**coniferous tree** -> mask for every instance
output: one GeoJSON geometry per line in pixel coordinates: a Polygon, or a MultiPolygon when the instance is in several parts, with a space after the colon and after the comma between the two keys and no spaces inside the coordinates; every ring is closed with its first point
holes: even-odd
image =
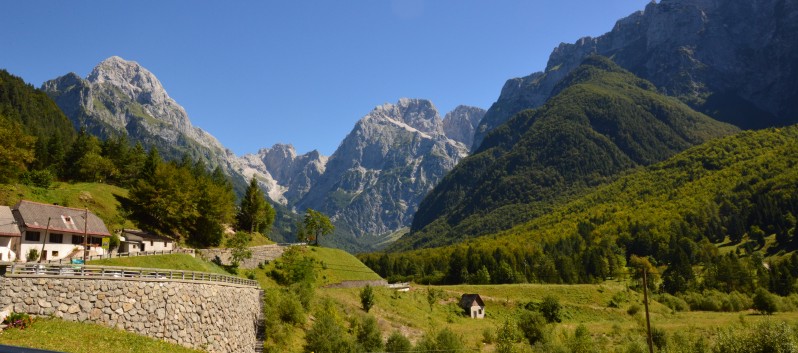
{"type": "Polygon", "coordinates": [[[274,221],[275,215],[275,210],[266,200],[258,184],[257,179],[253,177],[241,200],[237,217],[238,229],[248,231],[251,233],[257,232],[264,233],[270,228],[274,221]]]}

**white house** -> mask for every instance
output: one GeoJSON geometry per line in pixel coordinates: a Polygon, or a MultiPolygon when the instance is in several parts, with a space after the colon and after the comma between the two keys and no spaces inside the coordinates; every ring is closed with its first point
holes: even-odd
{"type": "Polygon", "coordinates": [[[146,232],[139,230],[123,229],[120,238],[120,244],[119,253],[132,253],[148,251],[167,251],[175,249],[175,244],[174,239],[167,237],[146,232]]]}
{"type": "Polygon", "coordinates": [[[0,262],[5,261],[13,261],[17,259],[17,253],[13,250],[17,248],[20,241],[21,233],[15,219],[9,206],[0,206],[0,262]]]}
{"type": "Polygon", "coordinates": [[[102,220],[94,214],[84,209],[59,206],[23,200],[14,206],[13,214],[22,232],[21,240],[17,252],[20,258],[26,258],[31,249],[36,249],[42,260],[54,260],[68,258],[79,258],[83,256],[84,233],[88,236],[87,242],[91,255],[101,255],[105,253],[101,247],[102,239],[111,236],[102,220]]]}

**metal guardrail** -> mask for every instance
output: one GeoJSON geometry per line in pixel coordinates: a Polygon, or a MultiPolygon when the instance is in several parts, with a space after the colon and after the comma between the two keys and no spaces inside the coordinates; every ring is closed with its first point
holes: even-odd
{"type": "Polygon", "coordinates": [[[163,269],[105,266],[83,265],[53,264],[25,263],[14,263],[6,268],[5,277],[66,277],[88,279],[109,279],[132,280],[163,281],[178,281],[199,282],[232,284],[245,286],[260,287],[257,281],[232,276],[201,272],[163,269]]]}
{"type": "MultiPolygon", "coordinates": [[[[157,255],[178,254],[182,253],[194,255],[196,251],[193,249],[175,249],[171,250],[145,251],[144,252],[120,253],[113,254],[88,256],[87,261],[116,258],[126,257],[149,256],[157,255]]],[[[70,264],[72,259],[66,258],[46,261],[51,264],[70,264]]],[[[83,259],[82,255],[77,257],[77,259],[83,259]]]]}

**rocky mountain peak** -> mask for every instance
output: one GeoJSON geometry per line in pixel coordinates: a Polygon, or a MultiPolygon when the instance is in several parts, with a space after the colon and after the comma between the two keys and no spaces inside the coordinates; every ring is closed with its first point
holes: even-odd
{"type": "Polygon", "coordinates": [[[430,100],[423,99],[401,98],[396,104],[387,103],[377,107],[362,119],[362,121],[367,121],[371,119],[386,119],[395,123],[404,124],[408,127],[424,133],[436,135],[443,135],[443,129],[442,121],[437,110],[430,100]]]}
{"type": "Polygon", "coordinates": [[[461,105],[456,107],[453,111],[447,113],[443,120],[443,129],[447,137],[454,140],[462,143],[466,146],[471,146],[473,143],[474,134],[477,126],[484,116],[486,111],[483,108],[461,105]]]}
{"type": "Polygon", "coordinates": [[[169,96],[156,76],[136,62],[132,61],[127,61],[117,56],[113,56],[99,63],[88,76],[87,81],[98,84],[108,83],[120,89],[130,98],[142,104],[149,104],[158,105],[167,104],[170,100],[169,96]]]}

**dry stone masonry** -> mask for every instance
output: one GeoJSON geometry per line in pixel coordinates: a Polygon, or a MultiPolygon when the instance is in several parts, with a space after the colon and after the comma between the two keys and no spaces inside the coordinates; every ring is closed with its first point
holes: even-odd
{"type": "Polygon", "coordinates": [[[0,277],[0,308],[12,307],[13,311],[46,316],[53,316],[70,321],[98,323],[193,348],[222,353],[233,352],[254,352],[256,344],[256,326],[260,319],[259,288],[243,286],[185,282],[67,278],[12,278],[0,277]]]}
{"type": "MultiPolygon", "coordinates": [[[[249,249],[252,253],[252,258],[242,260],[238,267],[246,269],[252,269],[257,267],[261,263],[268,261],[272,261],[282,256],[282,253],[285,251],[286,247],[278,245],[264,245],[251,247],[249,249]]],[[[206,249],[198,250],[197,253],[201,258],[207,261],[216,261],[217,256],[223,265],[231,265],[232,249],[226,248],[221,248],[219,249],[206,249]]]]}

